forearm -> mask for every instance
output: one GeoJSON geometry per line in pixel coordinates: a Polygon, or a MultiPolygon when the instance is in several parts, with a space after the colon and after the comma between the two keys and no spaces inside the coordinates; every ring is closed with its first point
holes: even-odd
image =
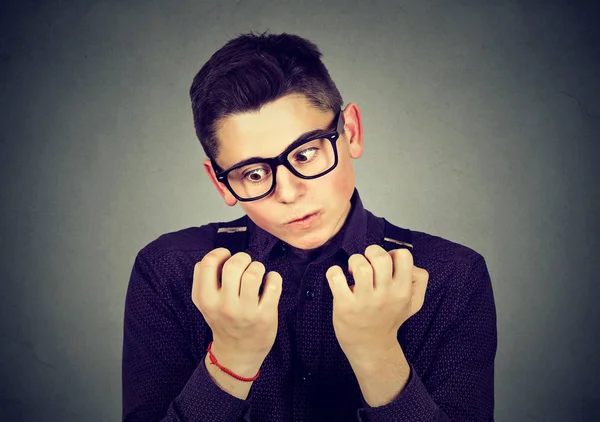
{"type": "Polygon", "coordinates": [[[361,391],[366,402],[372,407],[382,406],[391,402],[403,390],[409,379],[410,375],[410,367],[398,342],[386,349],[374,349],[367,353],[352,355],[349,360],[359,383],[361,391]]]}
{"type": "MultiPolygon", "coordinates": [[[[241,399],[232,395],[220,387],[212,378],[203,359],[198,364],[196,369],[184,387],[177,396],[170,404],[164,417],[160,422],[221,422],[236,421],[249,411],[251,404],[251,399],[241,399]]],[[[131,420],[147,421],[159,419],[143,418],[131,420]]]]}
{"type": "MultiPolygon", "coordinates": [[[[234,396],[220,387],[212,378],[204,361],[200,361],[190,375],[186,375],[187,370],[174,364],[167,365],[157,364],[153,361],[144,361],[138,360],[134,362],[126,361],[124,366],[123,391],[123,422],[159,421],[166,422],[224,422],[238,419],[250,406],[250,399],[241,399],[234,396]],[[140,368],[147,368],[147,372],[140,368]],[[173,376],[179,377],[176,381],[173,376]]],[[[184,359],[183,355],[177,358],[184,359]]]]}
{"type": "Polygon", "coordinates": [[[375,350],[366,358],[364,353],[362,358],[353,357],[350,361],[359,382],[363,398],[364,405],[358,412],[358,421],[383,422],[410,422],[417,419],[429,422],[449,422],[449,418],[437,405],[429,394],[412,366],[408,362],[400,345],[398,343],[384,349],[375,350]]]}

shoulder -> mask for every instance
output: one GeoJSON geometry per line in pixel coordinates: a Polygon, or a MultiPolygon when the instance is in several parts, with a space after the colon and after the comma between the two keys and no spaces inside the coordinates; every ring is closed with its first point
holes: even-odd
{"type": "Polygon", "coordinates": [[[432,294],[447,295],[447,300],[455,300],[455,307],[461,302],[466,300],[473,292],[491,288],[491,282],[485,259],[480,253],[465,245],[437,236],[423,232],[411,230],[413,236],[414,254],[414,265],[425,269],[430,273],[428,289],[432,294]]]}
{"type": "Polygon", "coordinates": [[[134,261],[129,284],[131,289],[137,290],[141,289],[171,296],[181,289],[186,290],[191,284],[195,264],[202,259],[205,254],[212,250],[217,228],[216,222],[197,227],[190,227],[175,231],[162,234],[149,242],[138,251],[134,261]]]}
{"type": "Polygon", "coordinates": [[[441,264],[455,263],[461,265],[471,265],[484,257],[481,254],[470,247],[460,243],[435,235],[415,230],[411,230],[415,254],[418,254],[420,259],[441,264]]]}
{"type": "Polygon", "coordinates": [[[195,264],[199,261],[209,252],[216,247],[217,233],[219,227],[229,225],[237,220],[228,221],[212,222],[196,227],[190,227],[162,234],[149,242],[140,249],[136,257],[136,262],[141,262],[160,273],[176,271],[177,268],[188,273],[192,271],[195,264]]]}
{"type": "Polygon", "coordinates": [[[464,285],[468,282],[472,282],[476,278],[482,278],[489,277],[484,257],[479,252],[468,246],[439,236],[396,224],[393,219],[379,217],[366,210],[370,227],[374,233],[383,233],[386,222],[398,229],[409,229],[411,237],[413,260],[415,266],[426,269],[430,274],[430,289],[435,290],[458,289],[469,288],[464,285]]]}
{"type": "MultiPolygon", "coordinates": [[[[489,275],[484,257],[479,252],[468,246],[437,235],[410,229],[413,247],[413,257],[414,265],[428,271],[430,275],[428,289],[433,293],[447,294],[449,290],[456,292],[475,289],[475,285],[490,284],[489,275]]],[[[388,223],[393,224],[389,219],[388,223]]]]}
{"type": "Polygon", "coordinates": [[[376,223],[378,228],[377,232],[383,232],[386,223],[392,226],[391,229],[410,230],[411,243],[413,244],[413,256],[415,261],[415,265],[419,266],[417,262],[442,265],[452,263],[460,265],[468,265],[483,259],[482,255],[470,247],[448,239],[432,234],[412,229],[398,225],[392,220],[375,216],[370,212],[370,221],[376,223]]]}
{"type": "Polygon", "coordinates": [[[368,230],[367,237],[379,237],[385,232],[389,230],[393,232],[400,230],[410,230],[410,239],[413,246],[412,252],[415,265],[423,268],[427,265],[433,265],[440,266],[449,265],[468,266],[483,259],[482,255],[470,247],[442,237],[396,224],[393,219],[385,217],[377,216],[365,209],[368,219],[368,230]],[[386,224],[392,226],[386,228],[386,224]]]}
{"type": "Polygon", "coordinates": [[[145,259],[153,261],[159,259],[163,256],[177,254],[190,254],[210,250],[215,243],[217,230],[219,223],[210,223],[197,227],[190,227],[171,232],[164,233],[149,242],[139,250],[138,256],[143,256],[145,259]]]}

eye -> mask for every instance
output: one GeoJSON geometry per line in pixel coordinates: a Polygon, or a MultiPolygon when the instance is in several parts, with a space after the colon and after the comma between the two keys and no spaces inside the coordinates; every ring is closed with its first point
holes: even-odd
{"type": "Polygon", "coordinates": [[[310,147],[301,151],[296,154],[296,160],[300,162],[301,163],[305,163],[311,161],[315,154],[318,149],[318,148],[314,147],[310,147]],[[300,159],[297,158],[300,157],[300,159]]]}
{"type": "Polygon", "coordinates": [[[264,177],[269,173],[268,169],[261,167],[259,168],[253,169],[246,172],[245,172],[243,176],[245,180],[247,180],[251,182],[258,182],[262,181],[264,177]]]}

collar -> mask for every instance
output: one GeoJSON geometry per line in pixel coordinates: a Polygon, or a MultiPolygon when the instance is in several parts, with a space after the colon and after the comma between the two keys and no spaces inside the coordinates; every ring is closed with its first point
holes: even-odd
{"type": "MultiPolygon", "coordinates": [[[[333,255],[342,249],[348,256],[348,257],[356,253],[363,254],[367,246],[367,234],[368,216],[369,212],[364,207],[356,187],[350,200],[351,204],[351,209],[341,229],[331,240],[325,247],[319,256],[328,255],[333,255]]],[[[255,261],[266,262],[275,252],[281,252],[286,246],[284,242],[258,226],[248,217],[248,232],[249,236],[248,251],[255,261]]]]}

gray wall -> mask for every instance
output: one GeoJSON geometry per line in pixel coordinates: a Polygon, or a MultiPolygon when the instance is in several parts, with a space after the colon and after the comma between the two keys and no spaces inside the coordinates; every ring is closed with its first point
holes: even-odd
{"type": "Polygon", "coordinates": [[[240,1],[222,5],[187,2],[54,1],[2,3],[0,15],[0,73],[1,279],[0,420],[47,421],[119,421],[121,409],[120,368],[124,298],[133,261],[139,249],[163,233],[243,215],[240,207],[227,208],[205,176],[201,163],[204,155],[194,133],[187,90],[194,75],[213,52],[231,38],[247,30],[296,33],[317,42],[346,102],[358,102],[364,117],[365,155],[355,162],[357,186],[368,209],[402,226],[434,234],[471,247],[486,257],[494,287],[498,316],[499,344],[496,365],[496,416],[498,421],[585,421],[599,418],[600,374],[594,347],[599,333],[598,240],[600,99],[600,40],[597,2],[445,1],[297,2],[240,1]]]}

